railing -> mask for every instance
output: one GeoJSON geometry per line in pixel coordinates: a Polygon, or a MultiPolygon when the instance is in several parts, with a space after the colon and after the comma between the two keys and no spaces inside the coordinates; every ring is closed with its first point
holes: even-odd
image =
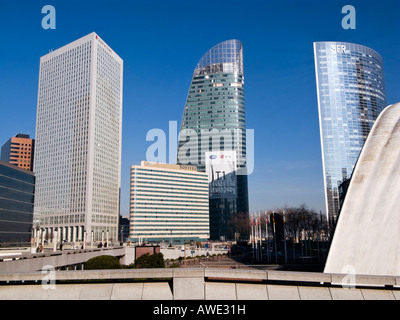
{"type": "Polygon", "coordinates": [[[105,248],[101,248],[79,249],[69,249],[53,251],[50,251],[38,253],[24,253],[16,255],[17,254],[12,254],[8,255],[0,256],[0,262],[7,261],[15,260],[28,259],[33,259],[37,258],[46,257],[57,256],[65,254],[65,255],[72,254],[85,253],[101,251],[120,249],[124,247],[106,247],[105,248]]]}
{"type": "MultiPolygon", "coordinates": [[[[193,278],[203,278],[207,280],[217,279],[223,281],[234,281],[257,282],[292,285],[306,284],[320,286],[331,286],[333,285],[373,287],[380,288],[396,288],[400,289],[400,276],[352,275],[353,283],[348,280],[349,275],[343,274],[335,274],[308,272],[301,272],[266,270],[232,269],[210,268],[151,268],[149,269],[127,269],[105,270],[82,270],[70,271],[64,270],[55,272],[56,280],[74,281],[76,282],[100,279],[110,281],[116,280],[143,279],[154,279],[193,278]]],[[[27,282],[41,280],[43,276],[43,272],[31,272],[27,273],[0,273],[0,281],[3,285],[11,281],[22,281],[27,282]]]]}
{"type": "Polygon", "coordinates": [[[0,273],[0,299],[93,299],[184,300],[190,299],[205,300],[221,299],[226,300],[234,299],[239,300],[253,299],[274,300],[296,299],[335,300],[347,298],[363,300],[378,299],[400,299],[400,277],[357,275],[352,275],[353,284],[348,281],[348,275],[338,274],[253,270],[243,270],[204,268],[165,268],[161,269],[137,269],[64,271],[21,273],[0,273]],[[48,290],[47,285],[53,285],[55,290],[48,290]],[[48,284],[48,280],[53,280],[53,284],[48,284]]]}
{"type": "Polygon", "coordinates": [[[0,272],[11,272],[15,273],[24,272],[40,271],[45,265],[51,265],[55,268],[66,267],[74,265],[81,264],[94,257],[101,254],[110,255],[121,257],[125,255],[127,247],[102,247],[104,248],[75,249],[37,253],[3,256],[0,257],[0,272]]]}

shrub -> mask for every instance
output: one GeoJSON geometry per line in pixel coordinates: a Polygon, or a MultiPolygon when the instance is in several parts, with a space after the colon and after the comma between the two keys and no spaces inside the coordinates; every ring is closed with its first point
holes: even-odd
{"type": "Polygon", "coordinates": [[[134,268],[165,268],[165,264],[162,253],[158,253],[150,255],[151,254],[147,253],[137,258],[134,264],[134,268]]]}
{"type": "Polygon", "coordinates": [[[118,258],[111,256],[106,255],[102,255],[102,256],[95,257],[90,259],[85,263],[84,268],[84,269],[88,270],[107,269],[117,269],[121,268],[120,262],[119,262],[118,258]]]}
{"type": "Polygon", "coordinates": [[[174,263],[170,265],[169,268],[180,268],[180,264],[178,263],[174,263]]]}

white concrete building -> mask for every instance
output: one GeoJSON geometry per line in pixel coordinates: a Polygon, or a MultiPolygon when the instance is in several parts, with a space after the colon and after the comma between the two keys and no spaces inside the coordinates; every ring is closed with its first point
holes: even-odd
{"type": "Polygon", "coordinates": [[[141,165],[131,166],[130,214],[130,239],[136,242],[146,241],[170,244],[171,240],[173,244],[183,244],[185,240],[206,241],[209,237],[209,189],[207,173],[197,171],[195,166],[153,163],[142,161],[141,165]]]}
{"type": "Polygon", "coordinates": [[[118,230],[121,158],[122,112],[123,61],[96,33],[92,33],[41,57],[37,106],[36,139],[36,151],[34,167],[36,182],[34,216],[35,226],[43,231],[42,237],[47,240],[91,241],[93,235],[94,241],[105,240],[117,240],[118,230]]]}

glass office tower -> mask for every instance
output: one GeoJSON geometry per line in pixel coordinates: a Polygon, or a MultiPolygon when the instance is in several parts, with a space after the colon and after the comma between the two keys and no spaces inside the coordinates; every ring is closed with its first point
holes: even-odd
{"type": "Polygon", "coordinates": [[[327,218],[332,227],[335,222],[340,209],[339,200],[339,193],[338,189],[342,182],[350,178],[362,147],[373,125],[379,114],[386,106],[386,97],[382,57],[377,52],[365,46],[342,42],[314,42],[314,52],[317,88],[319,113],[319,118],[326,202],[327,218]]]}
{"type": "Polygon", "coordinates": [[[33,212],[35,184],[35,178],[32,172],[9,163],[0,161],[0,247],[4,246],[21,245],[25,246],[30,244],[32,232],[33,212]]]}
{"type": "Polygon", "coordinates": [[[50,241],[99,241],[103,239],[117,240],[118,232],[121,158],[123,61],[97,34],[92,33],[41,57],[40,64],[36,127],[36,152],[34,166],[36,178],[36,189],[34,213],[37,223],[50,241]]]}
{"type": "MultiPolygon", "coordinates": [[[[248,192],[246,166],[246,142],[245,119],[244,81],[243,62],[243,47],[241,42],[237,40],[228,40],[215,45],[201,58],[194,71],[183,115],[179,137],[177,163],[187,165],[196,165],[199,171],[205,172],[210,159],[226,159],[228,155],[232,157],[235,168],[230,174],[231,180],[235,182],[234,188],[230,188],[228,192],[223,191],[216,194],[210,194],[210,238],[214,240],[233,239],[237,230],[236,226],[232,222],[235,215],[248,216],[248,192]]],[[[210,187],[210,192],[214,189],[210,187]]]]}

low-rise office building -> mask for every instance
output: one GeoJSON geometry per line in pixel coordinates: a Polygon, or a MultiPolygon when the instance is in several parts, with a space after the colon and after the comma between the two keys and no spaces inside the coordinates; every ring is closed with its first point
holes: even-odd
{"type": "Polygon", "coordinates": [[[29,134],[24,134],[18,133],[15,137],[11,137],[1,148],[1,160],[12,164],[27,170],[33,171],[34,152],[34,148],[35,140],[30,138],[29,134]]]}
{"type": "Polygon", "coordinates": [[[186,241],[206,241],[209,237],[209,189],[207,173],[197,171],[196,166],[189,166],[154,163],[142,161],[140,165],[131,165],[130,200],[130,240],[139,243],[146,242],[172,244],[182,244],[186,241]]]}

